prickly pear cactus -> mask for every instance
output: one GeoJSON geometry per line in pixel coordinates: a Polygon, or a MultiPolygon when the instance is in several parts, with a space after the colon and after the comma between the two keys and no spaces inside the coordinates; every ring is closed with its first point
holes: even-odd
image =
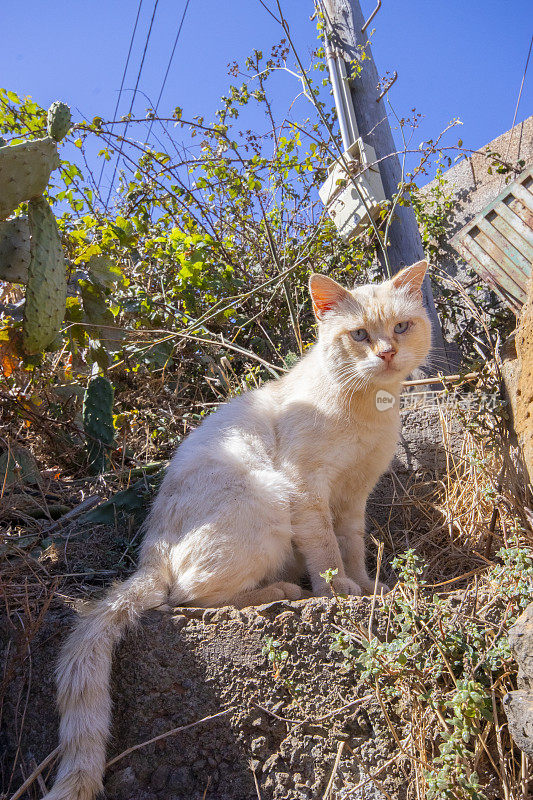
{"type": "Polygon", "coordinates": [[[30,260],[30,238],[28,218],[21,216],[5,222],[0,222],[0,280],[16,283],[27,283],[30,260]]]}
{"type": "Polygon", "coordinates": [[[41,352],[54,341],[64,316],[67,290],[65,261],[59,232],[55,218],[49,205],[44,197],[30,200],[28,207],[28,216],[31,239],[30,244],[30,260],[27,283],[22,342],[24,350],[29,354],[41,352]]]}
{"type": "Polygon", "coordinates": [[[20,203],[42,195],[47,185],[52,171],[59,167],[60,162],[56,144],[50,137],[42,139],[24,142],[17,145],[0,147],[0,220],[5,219],[15,210],[20,203]]]}
{"type": "Polygon", "coordinates": [[[19,482],[31,484],[37,484],[41,482],[41,477],[37,463],[31,452],[27,449],[16,445],[12,445],[0,455],[0,482],[6,489],[19,482]]]}
{"type": "Polygon", "coordinates": [[[47,130],[49,135],[54,141],[58,142],[66,136],[71,126],[71,112],[69,106],[59,101],[55,101],[48,110],[47,117],[47,130]]]}
{"type": "Polygon", "coordinates": [[[112,412],[113,406],[114,390],[109,380],[101,376],[93,378],[89,383],[84,396],[83,411],[83,419],[84,431],[87,438],[87,448],[89,460],[89,468],[92,475],[105,471],[108,463],[109,455],[114,439],[113,416],[112,412]]]}

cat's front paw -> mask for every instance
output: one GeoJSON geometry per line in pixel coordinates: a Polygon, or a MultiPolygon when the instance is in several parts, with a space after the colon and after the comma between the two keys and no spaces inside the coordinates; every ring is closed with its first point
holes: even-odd
{"type": "MultiPolygon", "coordinates": [[[[366,594],[374,595],[375,581],[376,580],[369,578],[363,579],[360,583],[362,591],[366,594]]],[[[386,594],[392,590],[387,584],[378,580],[376,588],[376,593],[379,597],[382,593],[386,594]]]]}
{"type": "Polygon", "coordinates": [[[349,578],[333,581],[333,586],[336,594],[345,595],[349,595],[360,596],[362,592],[361,586],[353,580],[349,578]]]}
{"type": "Polygon", "coordinates": [[[350,578],[337,578],[336,580],[332,581],[333,591],[330,589],[329,593],[331,597],[333,594],[354,595],[358,597],[363,593],[359,584],[354,581],[350,578]]]}
{"type": "Polygon", "coordinates": [[[349,578],[334,578],[331,583],[323,581],[313,585],[313,595],[319,597],[332,597],[336,595],[351,595],[360,596],[362,593],[361,586],[357,583],[349,578]]]}

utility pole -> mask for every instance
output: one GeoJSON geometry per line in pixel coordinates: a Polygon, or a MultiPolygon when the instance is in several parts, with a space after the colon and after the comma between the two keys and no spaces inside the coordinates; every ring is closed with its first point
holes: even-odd
{"type": "MultiPolygon", "coordinates": [[[[363,141],[374,149],[386,198],[390,200],[397,191],[402,177],[402,171],[386,110],[385,99],[379,99],[379,78],[368,41],[369,26],[365,22],[358,0],[322,0],[326,17],[325,21],[332,45],[346,64],[359,59],[362,46],[366,55],[360,74],[348,84],[359,135],[363,141]]],[[[388,239],[388,258],[393,272],[425,258],[424,250],[413,208],[409,206],[397,205],[394,212],[395,218],[390,225],[388,239]]],[[[423,285],[424,302],[432,324],[433,360],[430,355],[431,373],[446,371],[445,367],[448,362],[443,336],[428,276],[423,285]]],[[[384,264],[383,253],[378,252],[379,261],[384,264]]],[[[373,16],[382,4],[378,0],[373,16]]]]}

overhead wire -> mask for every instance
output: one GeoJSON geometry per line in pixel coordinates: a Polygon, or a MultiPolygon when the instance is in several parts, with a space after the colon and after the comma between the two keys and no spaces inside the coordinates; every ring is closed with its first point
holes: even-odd
{"type": "Polygon", "coordinates": [[[167,66],[161,87],[153,113],[153,117],[150,124],[147,136],[147,140],[149,139],[152,129],[154,118],[157,114],[160,102],[166,83],[174,56],[189,5],[190,0],[186,0],[186,2],[178,29],[174,41],[173,46],[167,66]]]}
{"type": "Polygon", "coordinates": [[[159,0],[155,0],[152,15],[144,46],[143,53],[137,76],[135,87],[133,92],[127,119],[125,127],[120,144],[119,152],[115,164],[114,170],[109,189],[108,195],[106,201],[106,207],[108,206],[115,178],[122,154],[124,142],[129,124],[129,116],[131,115],[137,91],[141,76],[146,55],[151,34],[156,13],[159,0]]]}
{"type": "MultiPolygon", "coordinates": [[[[112,120],[115,120],[117,116],[118,110],[129,63],[140,14],[143,2],[143,0],[139,0],[136,17],[130,40],[126,61],[123,72],[119,91],[112,120]]],[[[106,164],[106,160],[103,160],[97,186],[97,191],[99,192],[104,169],[106,164]]]]}
{"type": "Polygon", "coordinates": [[[530,41],[528,53],[520,87],[513,120],[512,126],[513,128],[515,124],[524,84],[528,68],[530,58],[533,45],[533,34],[530,41]]]}
{"type": "MultiPolygon", "coordinates": [[[[518,110],[526,77],[533,45],[533,34],[530,41],[528,53],[523,73],[514,114],[512,125],[510,130],[510,134],[505,159],[505,161],[508,161],[510,151],[515,127],[518,110]]],[[[502,187],[504,179],[503,175],[500,182],[500,187],[502,187]]]]}

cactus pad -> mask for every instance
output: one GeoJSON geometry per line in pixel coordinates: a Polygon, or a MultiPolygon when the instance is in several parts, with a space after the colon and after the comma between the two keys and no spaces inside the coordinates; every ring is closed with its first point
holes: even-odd
{"type": "Polygon", "coordinates": [[[59,158],[56,144],[51,138],[47,137],[43,139],[24,142],[17,145],[0,147],[0,220],[5,219],[14,211],[21,202],[42,195],[48,183],[51,172],[59,166],[59,158]]]}
{"type": "Polygon", "coordinates": [[[109,452],[113,445],[114,438],[113,417],[112,412],[113,408],[114,390],[109,380],[101,376],[93,378],[89,383],[84,396],[83,411],[83,421],[84,429],[87,439],[87,448],[89,460],[89,469],[92,474],[97,474],[105,470],[109,459],[109,452]]]}
{"type": "Polygon", "coordinates": [[[38,484],[42,481],[37,463],[31,452],[27,449],[16,445],[14,445],[0,455],[0,485],[8,488],[17,483],[38,484]]]}
{"type": "Polygon", "coordinates": [[[71,112],[69,106],[59,101],[55,101],[48,110],[47,117],[47,130],[50,137],[57,142],[64,138],[67,134],[71,126],[71,112]]]}
{"type": "Polygon", "coordinates": [[[67,291],[65,262],[59,232],[55,218],[47,201],[43,197],[29,201],[28,215],[30,234],[30,261],[27,284],[22,339],[24,350],[29,354],[40,352],[53,342],[64,317],[67,291]]]}
{"type": "Polygon", "coordinates": [[[30,260],[30,238],[28,218],[20,216],[5,222],[0,222],[0,280],[17,283],[27,283],[30,260]]]}

